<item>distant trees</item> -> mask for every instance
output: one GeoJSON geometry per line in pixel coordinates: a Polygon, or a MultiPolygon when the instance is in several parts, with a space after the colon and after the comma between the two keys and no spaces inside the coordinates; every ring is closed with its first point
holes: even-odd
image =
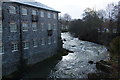
{"type": "Polygon", "coordinates": [[[118,33],[120,36],[120,1],[119,4],[108,4],[105,10],[98,10],[98,11],[88,8],[85,9],[83,14],[83,18],[82,19],[72,20],[70,22],[70,26],[69,31],[77,37],[79,37],[81,39],[95,42],[99,42],[104,44],[105,43],[109,43],[118,33]]]}
{"type": "Polygon", "coordinates": [[[67,13],[66,12],[63,16],[63,20],[67,22],[71,21],[71,16],[67,13]]]}
{"type": "Polygon", "coordinates": [[[62,24],[61,28],[62,32],[67,31],[68,31],[70,24],[71,20],[71,16],[69,14],[65,13],[60,19],[61,24],[62,24]]]}
{"type": "Polygon", "coordinates": [[[74,34],[75,32],[75,36],[77,36],[81,39],[95,41],[98,39],[97,36],[97,28],[101,26],[102,20],[103,19],[99,18],[98,13],[96,11],[89,8],[87,8],[84,10],[83,17],[84,18],[80,19],[71,21],[71,25],[69,31],[74,34]],[[96,37],[93,37],[94,36],[96,37]]]}

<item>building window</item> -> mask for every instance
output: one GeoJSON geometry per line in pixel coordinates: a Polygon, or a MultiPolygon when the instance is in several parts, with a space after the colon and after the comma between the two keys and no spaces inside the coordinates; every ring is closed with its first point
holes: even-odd
{"type": "Polygon", "coordinates": [[[51,24],[48,24],[48,30],[52,30],[52,28],[51,24]]]}
{"type": "Polygon", "coordinates": [[[16,43],[12,43],[12,52],[18,51],[18,44],[16,43]]]}
{"type": "Polygon", "coordinates": [[[0,3],[0,17],[2,17],[2,5],[0,3]]]}
{"type": "Polygon", "coordinates": [[[29,49],[29,42],[28,41],[24,41],[23,44],[24,49],[29,49]]]}
{"type": "Polygon", "coordinates": [[[16,7],[14,6],[9,6],[9,13],[14,14],[16,14],[16,7]]]}
{"type": "Polygon", "coordinates": [[[37,10],[32,10],[32,15],[37,15],[37,10]]]}
{"type": "Polygon", "coordinates": [[[17,24],[13,22],[11,22],[10,25],[10,32],[17,32],[17,24]]]}
{"type": "Polygon", "coordinates": [[[98,27],[97,32],[101,32],[101,31],[98,27]]]}
{"type": "Polygon", "coordinates": [[[0,53],[4,53],[4,49],[2,45],[0,45],[0,53]]]}
{"type": "Polygon", "coordinates": [[[24,23],[23,21],[22,26],[22,30],[24,31],[28,31],[28,23],[24,23]]]}
{"type": "Polygon", "coordinates": [[[48,14],[48,18],[51,18],[51,15],[49,11],[48,14]]]}
{"type": "Polygon", "coordinates": [[[56,37],[54,37],[53,40],[54,43],[56,43],[56,37]]]}
{"type": "Polygon", "coordinates": [[[0,21],[0,32],[2,32],[2,23],[0,21]]]}
{"type": "Polygon", "coordinates": [[[0,3],[0,10],[2,10],[2,3],[0,3]]]}
{"type": "Polygon", "coordinates": [[[54,12],[53,17],[55,20],[56,18],[56,14],[54,12]]]}
{"type": "Polygon", "coordinates": [[[109,33],[109,29],[107,28],[106,27],[106,32],[109,33]]]}
{"type": "Polygon", "coordinates": [[[33,47],[37,47],[37,41],[35,40],[33,40],[33,47]]]}
{"type": "Polygon", "coordinates": [[[43,37],[41,40],[41,45],[45,45],[45,39],[43,37]]]}
{"type": "Polygon", "coordinates": [[[51,37],[49,35],[48,39],[48,43],[50,46],[51,42],[51,37]]]}
{"type": "Polygon", "coordinates": [[[37,31],[37,24],[38,23],[34,22],[33,21],[32,26],[33,31],[37,31]]]}
{"type": "Polygon", "coordinates": [[[44,31],[44,23],[41,23],[41,30],[44,31]]]}
{"type": "Polygon", "coordinates": [[[27,9],[26,8],[22,8],[22,15],[27,15],[27,9]]]}
{"type": "Polygon", "coordinates": [[[56,25],[54,23],[53,28],[55,31],[56,29],[56,25]]]}
{"type": "Polygon", "coordinates": [[[44,12],[42,10],[40,13],[41,17],[44,17],[44,12]]]}
{"type": "Polygon", "coordinates": [[[117,33],[117,29],[113,29],[113,33],[117,33]]]}

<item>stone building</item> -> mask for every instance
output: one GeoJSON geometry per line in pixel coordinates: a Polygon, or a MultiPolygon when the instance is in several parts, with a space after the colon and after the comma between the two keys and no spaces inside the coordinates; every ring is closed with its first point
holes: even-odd
{"type": "Polygon", "coordinates": [[[57,51],[61,48],[60,42],[61,44],[60,37],[60,31],[58,19],[58,15],[59,11],[54,10],[54,9],[47,6],[38,2],[29,2],[15,1],[12,1],[8,2],[0,2],[0,11],[1,9],[0,18],[0,54],[2,54],[2,73],[3,75],[7,75],[17,70],[22,61],[29,65],[30,64],[34,64],[50,57],[57,53],[57,51]]]}

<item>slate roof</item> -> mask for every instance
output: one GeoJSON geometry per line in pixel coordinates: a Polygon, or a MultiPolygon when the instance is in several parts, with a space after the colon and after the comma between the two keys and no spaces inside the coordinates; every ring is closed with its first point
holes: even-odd
{"type": "Polygon", "coordinates": [[[44,9],[57,12],[59,13],[60,12],[56,10],[43,4],[39,2],[33,1],[29,1],[25,0],[27,1],[19,0],[7,0],[10,2],[14,2],[22,4],[31,6],[44,9]]]}

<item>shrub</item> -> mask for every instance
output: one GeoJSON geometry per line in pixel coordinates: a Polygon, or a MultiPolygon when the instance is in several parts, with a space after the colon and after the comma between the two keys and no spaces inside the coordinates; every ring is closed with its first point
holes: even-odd
{"type": "Polygon", "coordinates": [[[116,54],[120,54],[120,36],[117,36],[119,37],[114,38],[110,44],[110,52],[116,54]]]}

